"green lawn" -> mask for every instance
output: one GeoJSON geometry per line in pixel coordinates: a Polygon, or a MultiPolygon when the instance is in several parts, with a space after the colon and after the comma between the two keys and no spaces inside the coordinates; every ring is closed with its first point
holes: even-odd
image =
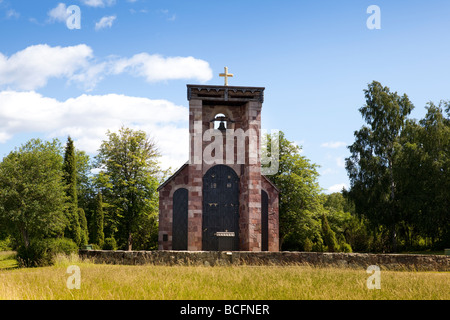
{"type": "Polygon", "coordinates": [[[9,269],[17,267],[17,262],[15,259],[15,257],[16,253],[12,251],[0,251],[0,270],[3,269],[9,269]]]}
{"type": "Polygon", "coordinates": [[[274,266],[227,266],[219,267],[179,266],[134,266],[102,265],[83,262],[76,259],[70,261],[64,259],[51,267],[24,269],[0,270],[0,299],[70,299],[141,300],[145,299],[152,300],[282,300],[332,300],[336,299],[353,300],[390,300],[394,299],[405,300],[450,300],[450,272],[415,272],[381,271],[381,290],[369,290],[366,285],[369,275],[362,269],[318,268],[299,266],[278,267],[274,266]],[[67,280],[70,276],[67,272],[68,265],[78,265],[81,271],[81,288],[69,290],[67,286],[67,280]]]}

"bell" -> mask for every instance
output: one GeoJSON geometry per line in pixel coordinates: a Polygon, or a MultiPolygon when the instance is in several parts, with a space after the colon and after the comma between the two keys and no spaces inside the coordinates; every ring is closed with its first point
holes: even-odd
{"type": "Polygon", "coordinates": [[[227,130],[226,129],[224,121],[221,121],[219,126],[218,130],[223,131],[227,130]]]}

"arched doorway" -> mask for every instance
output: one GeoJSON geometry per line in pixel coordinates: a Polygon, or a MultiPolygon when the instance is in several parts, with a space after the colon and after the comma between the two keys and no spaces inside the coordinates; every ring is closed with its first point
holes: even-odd
{"type": "Polygon", "coordinates": [[[184,188],[180,188],[174,192],[173,197],[173,218],[172,243],[172,250],[188,250],[188,190],[184,188]]]}
{"type": "Polygon", "coordinates": [[[233,169],[225,165],[217,165],[208,170],[203,179],[203,205],[202,234],[202,249],[205,251],[219,251],[219,238],[216,233],[219,232],[227,232],[234,233],[234,237],[227,237],[226,241],[229,241],[229,250],[235,251],[239,250],[239,178],[233,169]]]}
{"type": "Polygon", "coordinates": [[[269,201],[267,192],[263,190],[261,190],[261,250],[264,251],[268,251],[269,248],[268,243],[268,203],[269,201]]]}

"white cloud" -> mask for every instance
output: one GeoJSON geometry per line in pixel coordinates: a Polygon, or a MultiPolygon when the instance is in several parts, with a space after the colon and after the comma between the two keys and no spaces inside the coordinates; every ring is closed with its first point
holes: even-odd
{"type": "Polygon", "coordinates": [[[100,21],[95,24],[95,30],[97,31],[101,29],[103,29],[107,27],[111,28],[114,21],[115,21],[116,17],[117,16],[105,16],[100,19],[100,21]]]}
{"type": "Polygon", "coordinates": [[[85,90],[90,91],[106,76],[128,73],[134,76],[143,77],[149,82],[183,79],[196,79],[204,83],[212,78],[212,71],[208,62],[192,57],[165,57],[143,53],[137,54],[130,58],[110,58],[102,59],[94,57],[93,50],[85,44],[67,47],[51,47],[45,44],[31,46],[8,57],[0,53],[0,88],[27,90],[35,90],[45,86],[50,78],[66,79],[70,83],[81,84],[85,90]]]}
{"type": "Polygon", "coordinates": [[[114,64],[113,73],[120,74],[118,73],[128,72],[133,75],[143,77],[149,82],[153,82],[166,80],[181,79],[195,78],[202,82],[206,82],[212,78],[212,71],[208,62],[190,57],[169,57],[165,58],[157,54],[153,55],[145,53],[139,53],[128,59],[120,59],[114,64]]]}
{"type": "Polygon", "coordinates": [[[12,18],[16,18],[16,19],[20,17],[20,13],[14,10],[14,9],[10,9],[6,12],[6,16],[8,19],[12,18]]]}
{"type": "Polygon", "coordinates": [[[343,157],[337,157],[336,160],[336,165],[340,168],[345,168],[345,158],[343,157]]]}
{"type": "Polygon", "coordinates": [[[82,3],[88,6],[94,7],[98,7],[113,6],[116,2],[116,0],[81,0],[82,3]]]}
{"type": "Polygon", "coordinates": [[[35,92],[1,91],[0,96],[0,143],[4,143],[19,133],[37,133],[42,134],[49,138],[57,137],[64,141],[69,134],[74,140],[77,147],[89,153],[96,153],[102,140],[106,139],[106,130],[116,131],[123,125],[135,129],[143,130],[155,139],[163,156],[163,164],[165,168],[171,166],[175,169],[188,160],[188,130],[187,125],[188,109],[166,100],[153,100],[146,98],[114,94],[102,95],[83,95],[63,101],[43,96],[35,92]]]}
{"type": "Polygon", "coordinates": [[[0,86],[10,86],[24,90],[33,90],[45,86],[50,78],[72,78],[77,72],[81,71],[89,66],[89,61],[93,56],[91,48],[84,44],[75,46],[65,47],[51,47],[45,44],[31,46],[8,57],[0,53],[0,86]]]}
{"type": "Polygon", "coordinates": [[[337,172],[335,169],[329,168],[327,168],[322,170],[321,169],[320,174],[321,176],[326,175],[338,173],[337,172]]]}
{"type": "Polygon", "coordinates": [[[49,20],[52,22],[56,21],[59,22],[66,22],[67,19],[70,15],[71,14],[67,12],[67,8],[65,4],[63,3],[59,3],[56,7],[52,9],[48,12],[49,20]]]}
{"type": "Polygon", "coordinates": [[[347,184],[343,183],[339,184],[336,184],[328,188],[328,191],[331,193],[337,192],[341,192],[343,188],[347,189],[348,190],[349,188],[347,184]]]}
{"type": "Polygon", "coordinates": [[[176,14],[171,14],[168,9],[162,9],[158,11],[163,15],[164,16],[165,16],[167,21],[175,21],[176,19],[176,14]]]}
{"type": "Polygon", "coordinates": [[[347,144],[344,142],[328,142],[321,144],[321,147],[336,149],[338,148],[345,147],[347,144]]]}
{"type": "Polygon", "coordinates": [[[11,139],[12,137],[11,135],[3,132],[0,132],[0,143],[4,143],[11,139]]]}

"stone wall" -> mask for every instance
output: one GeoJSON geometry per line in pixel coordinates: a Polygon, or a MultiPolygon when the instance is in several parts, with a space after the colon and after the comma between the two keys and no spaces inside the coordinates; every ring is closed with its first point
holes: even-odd
{"type": "Polygon", "coordinates": [[[268,247],[269,245],[268,251],[275,252],[279,252],[279,192],[266,176],[261,176],[261,189],[268,194],[268,247]]]}
{"type": "MultiPolygon", "coordinates": [[[[203,134],[214,127],[213,119],[219,114],[223,114],[229,118],[229,129],[237,130],[236,137],[225,136],[222,141],[227,143],[222,148],[222,159],[217,159],[234,170],[239,178],[239,230],[232,230],[239,233],[239,250],[259,252],[262,248],[261,217],[261,189],[265,190],[269,197],[268,251],[279,251],[279,216],[278,191],[266,178],[261,175],[260,143],[261,123],[261,113],[264,88],[211,87],[207,86],[193,87],[188,86],[190,149],[190,161],[181,168],[170,178],[158,188],[159,194],[159,225],[158,250],[184,249],[184,247],[173,246],[173,195],[176,190],[183,188],[188,190],[188,233],[187,248],[190,252],[203,250],[203,176],[217,163],[203,160],[204,151],[211,146],[211,139],[204,139],[203,134]]],[[[208,150],[205,155],[211,155],[212,150],[208,150]]],[[[217,151],[214,147],[214,158],[217,151]]]]}
{"type": "Polygon", "coordinates": [[[94,250],[80,250],[80,256],[84,259],[88,259],[96,263],[135,265],[153,264],[158,265],[201,265],[206,266],[229,265],[308,265],[318,267],[366,268],[371,265],[377,265],[382,270],[406,270],[429,271],[450,271],[450,256],[432,255],[377,254],[343,253],[288,252],[205,252],[199,251],[195,252],[179,251],[116,251],[94,250]]]}
{"type": "Polygon", "coordinates": [[[168,250],[172,248],[172,242],[173,208],[173,195],[178,189],[182,188],[186,188],[190,191],[188,184],[189,174],[189,170],[188,166],[182,166],[174,177],[164,185],[161,189],[159,193],[159,220],[158,249],[161,250],[168,250]],[[164,236],[166,236],[168,240],[164,241],[164,236]]]}

